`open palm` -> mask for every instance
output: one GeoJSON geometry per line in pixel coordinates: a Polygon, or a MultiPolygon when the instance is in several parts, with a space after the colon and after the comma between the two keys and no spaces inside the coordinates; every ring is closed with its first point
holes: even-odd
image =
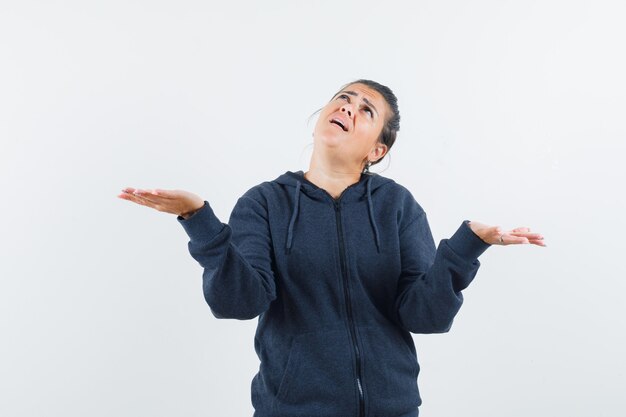
{"type": "Polygon", "coordinates": [[[204,206],[204,200],[199,196],[193,193],[182,190],[165,190],[161,189],[145,190],[128,187],[123,189],[117,197],[165,212],[178,215],[185,217],[204,206]]]}
{"type": "Polygon", "coordinates": [[[518,244],[533,244],[546,247],[543,236],[539,233],[531,233],[529,227],[520,227],[504,232],[500,226],[492,226],[474,221],[470,221],[469,225],[473,232],[481,238],[485,242],[489,244],[505,245],[518,244]]]}

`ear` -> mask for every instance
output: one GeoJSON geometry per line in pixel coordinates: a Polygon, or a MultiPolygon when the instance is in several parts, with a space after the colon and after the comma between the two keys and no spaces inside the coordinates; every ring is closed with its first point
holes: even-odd
{"type": "Polygon", "coordinates": [[[368,159],[373,162],[375,162],[382,158],[387,153],[388,149],[387,145],[384,144],[379,142],[373,147],[368,156],[368,159]]]}

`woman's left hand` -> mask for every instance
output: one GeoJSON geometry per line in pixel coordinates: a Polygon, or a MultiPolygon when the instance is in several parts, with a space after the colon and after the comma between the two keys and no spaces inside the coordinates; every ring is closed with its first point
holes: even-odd
{"type": "Polygon", "coordinates": [[[510,231],[502,231],[501,227],[497,226],[491,226],[470,220],[469,226],[474,233],[485,242],[489,244],[496,245],[525,244],[533,244],[546,247],[543,236],[539,233],[530,233],[530,228],[526,227],[520,227],[513,229],[510,231]]]}

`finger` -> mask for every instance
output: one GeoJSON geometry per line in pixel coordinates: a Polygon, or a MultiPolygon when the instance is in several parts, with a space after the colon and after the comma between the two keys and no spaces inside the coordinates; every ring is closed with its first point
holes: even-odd
{"type": "Polygon", "coordinates": [[[509,232],[509,234],[514,236],[521,237],[525,237],[529,239],[543,239],[543,236],[539,233],[534,233],[516,232],[509,232]]]}
{"type": "Polygon", "coordinates": [[[530,243],[528,239],[524,237],[518,237],[507,234],[503,236],[504,244],[528,244],[530,243]]]}
{"type": "Polygon", "coordinates": [[[512,232],[530,232],[530,228],[526,227],[520,227],[513,229],[512,232]]]}
{"type": "Polygon", "coordinates": [[[134,189],[132,188],[124,188],[120,194],[118,194],[118,197],[126,200],[133,201],[134,201],[133,198],[134,197],[136,196],[133,194],[134,189]]]}
{"type": "Polygon", "coordinates": [[[128,193],[124,195],[120,195],[120,197],[136,203],[142,205],[156,209],[156,204],[137,195],[129,193],[128,193]]]}
{"type": "Polygon", "coordinates": [[[178,193],[174,190],[155,189],[153,190],[152,190],[154,195],[157,195],[161,197],[169,199],[178,198],[178,193]]]}
{"type": "Polygon", "coordinates": [[[154,204],[159,204],[159,196],[154,196],[156,195],[151,194],[149,190],[138,190],[133,193],[133,195],[146,201],[150,202],[154,204]]]}
{"type": "Polygon", "coordinates": [[[534,244],[540,246],[547,246],[544,241],[543,239],[529,239],[529,243],[532,244],[534,244]]]}
{"type": "Polygon", "coordinates": [[[158,196],[162,198],[175,199],[180,198],[180,192],[177,190],[154,189],[153,189],[148,189],[144,190],[137,190],[142,194],[148,194],[152,196],[158,196]]]}
{"type": "Polygon", "coordinates": [[[160,195],[162,194],[155,191],[157,190],[145,190],[137,189],[133,194],[153,203],[156,205],[167,206],[171,205],[171,201],[176,198],[171,192],[169,196],[160,195]]]}

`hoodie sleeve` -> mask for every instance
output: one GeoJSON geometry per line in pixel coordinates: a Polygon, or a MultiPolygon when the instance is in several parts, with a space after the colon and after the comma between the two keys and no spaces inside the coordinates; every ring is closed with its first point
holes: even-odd
{"type": "Polygon", "coordinates": [[[205,299],[216,318],[252,319],[265,311],[276,297],[274,277],[271,265],[271,242],[269,230],[267,211],[263,205],[251,197],[244,195],[237,202],[230,216],[229,224],[221,223],[206,200],[201,209],[185,220],[181,215],[176,218],[189,236],[188,248],[191,255],[203,268],[203,290],[205,299]]]}
{"type": "Polygon", "coordinates": [[[464,220],[458,230],[448,239],[442,239],[437,250],[428,222],[426,214],[423,211],[400,232],[401,260],[402,267],[394,309],[400,326],[413,333],[444,333],[450,330],[454,318],[463,303],[462,290],[468,287],[481,265],[477,258],[491,245],[484,242],[469,227],[469,220],[464,220]]]}

